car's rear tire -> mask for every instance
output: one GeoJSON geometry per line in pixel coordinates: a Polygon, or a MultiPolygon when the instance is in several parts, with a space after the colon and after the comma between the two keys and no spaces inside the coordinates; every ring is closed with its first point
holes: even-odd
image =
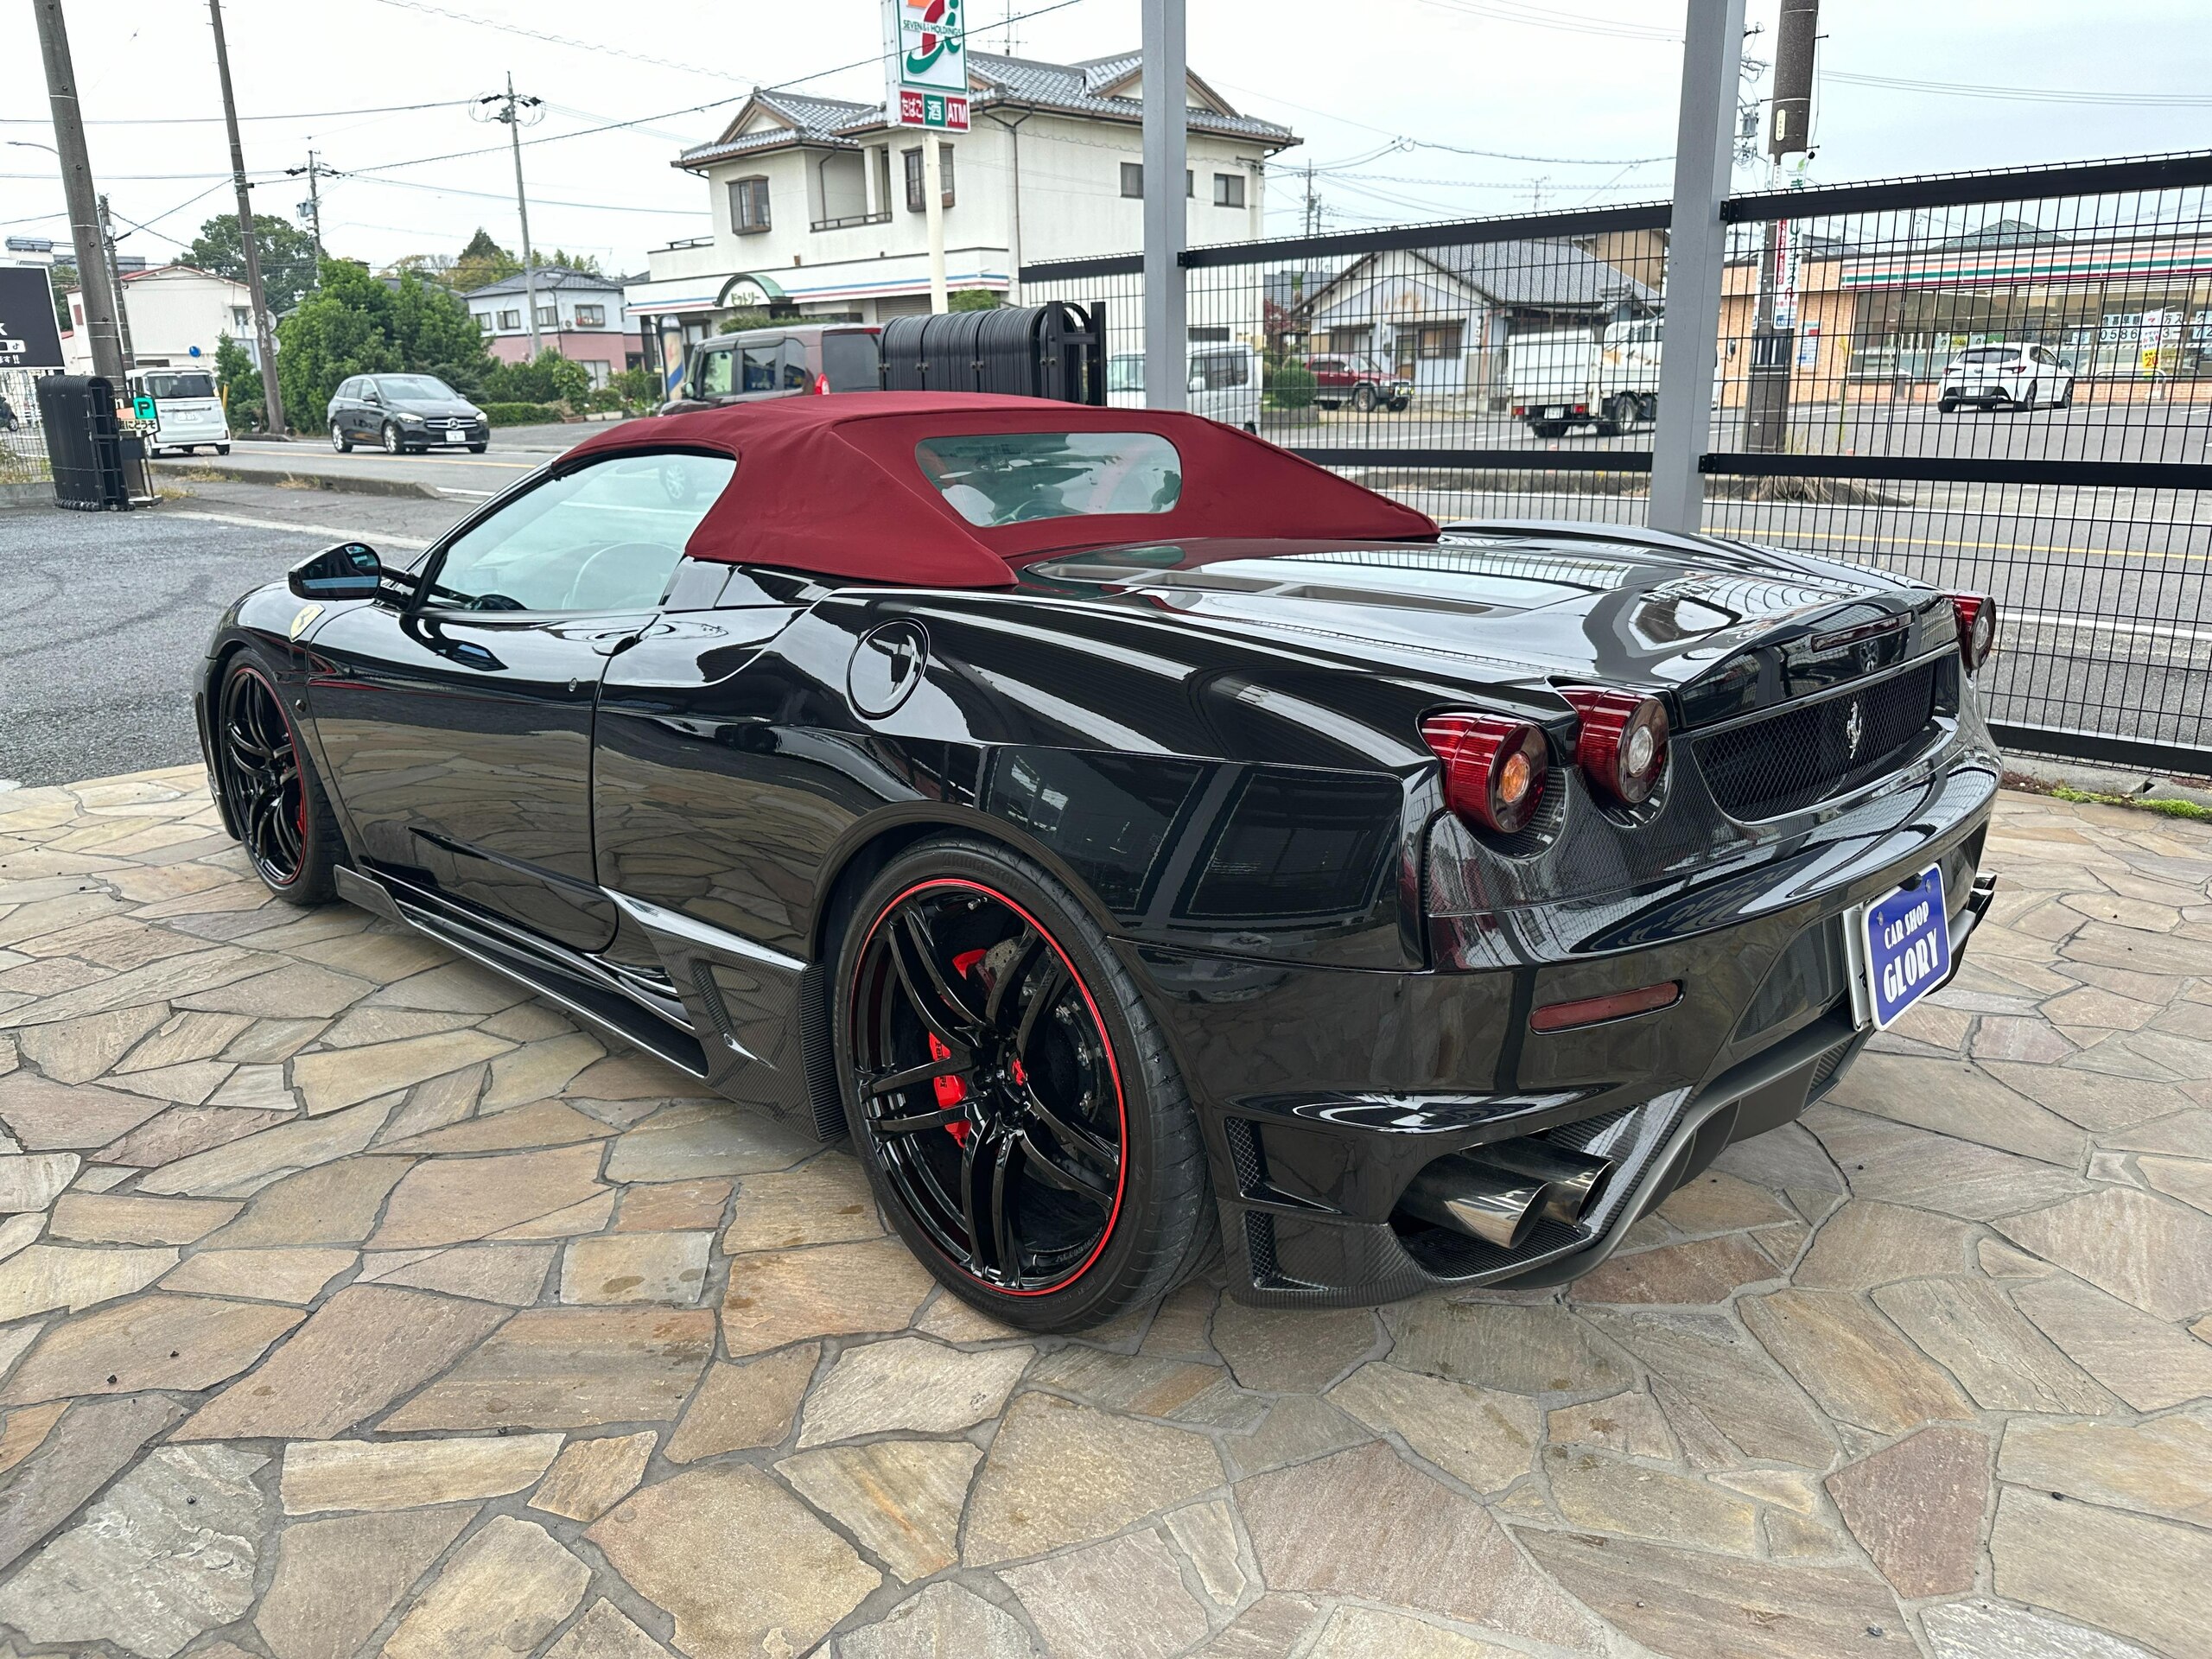
{"type": "Polygon", "coordinates": [[[236,652],[225,664],[212,709],[213,786],[257,876],[276,897],[289,904],[309,907],[328,901],[334,893],[334,872],[346,857],[333,810],[280,690],[276,672],[253,647],[236,652]]]}
{"type": "Polygon", "coordinates": [[[1007,849],[981,840],[951,836],[922,841],[893,861],[857,898],[838,953],[834,1031],[838,1084],[855,1148],[880,1203],[910,1249],[952,1293],[1002,1321],[1032,1332],[1059,1332],[1096,1325],[1162,1297],[1207,1260],[1217,1236],[1216,1212],[1197,1118],[1162,1031],[1096,924],[1046,870],[1007,849]]]}
{"type": "Polygon", "coordinates": [[[397,424],[388,421],[384,423],[381,431],[381,442],[384,452],[389,455],[397,455],[403,454],[404,448],[404,439],[397,424]]]}
{"type": "Polygon", "coordinates": [[[340,424],[334,420],[329,428],[330,442],[334,451],[343,454],[351,452],[353,446],[352,438],[346,435],[340,424]]]}
{"type": "Polygon", "coordinates": [[[227,444],[219,444],[214,447],[216,454],[219,456],[228,456],[231,453],[231,446],[227,444]]]}
{"type": "Polygon", "coordinates": [[[1955,413],[1959,406],[1959,401],[1955,397],[1945,397],[1939,399],[1939,412],[1945,414],[1955,413]]]}

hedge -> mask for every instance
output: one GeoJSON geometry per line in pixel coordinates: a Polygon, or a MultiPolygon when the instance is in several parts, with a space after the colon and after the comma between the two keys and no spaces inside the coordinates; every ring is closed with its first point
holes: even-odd
{"type": "Polygon", "coordinates": [[[489,424],[493,427],[526,425],[556,423],[563,419],[563,412],[559,405],[531,403],[490,403],[481,406],[489,424]]]}

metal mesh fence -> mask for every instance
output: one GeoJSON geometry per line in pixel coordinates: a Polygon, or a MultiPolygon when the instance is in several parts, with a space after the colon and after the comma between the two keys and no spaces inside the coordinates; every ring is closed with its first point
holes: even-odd
{"type": "MultiPolygon", "coordinates": [[[[2212,154],[1795,191],[1735,198],[1705,456],[1707,530],[1996,594],[2005,618],[2005,649],[1984,681],[2005,741],[2019,747],[2212,770],[2212,513],[2203,493],[2212,484],[2212,154]]],[[[1655,204],[1193,249],[1185,253],[1192,409],[1243,426],[1445,519],[1643,521],[1665,324],[1668,206],[1655,204]]],[[[1021,298],[1107,305],[1110,401],[1142,404],[1142,261],[1135,255],[1025,267],[1021,298]]]]}

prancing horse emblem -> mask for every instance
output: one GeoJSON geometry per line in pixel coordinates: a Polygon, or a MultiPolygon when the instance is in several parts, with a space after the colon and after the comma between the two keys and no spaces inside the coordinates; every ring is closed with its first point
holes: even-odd
{"type": "Polygon", "coordinates": [[[1859,700],[1853,699],[1849,705],[1844,723],[1843,732],[1848,760],[1856,760],[1863,741],[1865,722],[1862,707],[1859,700]]]}

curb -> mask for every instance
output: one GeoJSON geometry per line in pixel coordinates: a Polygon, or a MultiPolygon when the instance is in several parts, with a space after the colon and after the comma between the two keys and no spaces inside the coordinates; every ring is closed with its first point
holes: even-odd
{"type": "Polygon", "coordinates": [[[416,482],[367,476],[323,474],[310,472],[252,468],[196,459],[188,461],[147,462],[149,474],[182,482],[208,479],[340,493],[444,501],[445,498],[434,488],[416,482]]]}

